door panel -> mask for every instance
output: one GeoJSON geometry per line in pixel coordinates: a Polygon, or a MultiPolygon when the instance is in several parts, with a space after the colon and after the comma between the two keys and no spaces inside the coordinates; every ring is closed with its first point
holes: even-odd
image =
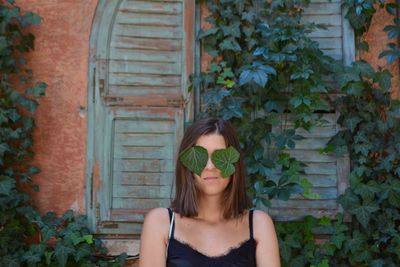
{"type": "Polygon", "coordinates": [[[91,58],[91,83],[93,90],[90,94],[91,98],[92,125],[89,130],[93,138],[93,147],[88,149],[88,156],[92,151],[93,159],[88,159],[91,176],[91,192],[89,212],[93,228],[100,234],[139,235],[145,212],[152,208],[169,206],[173,191],[174,171],[176,156],[176,150],[183,133],[184,122],[191,119],[187,104],[192,101],[185,87],[187,80],[187,73],[191,73],[193,36],[187,31],[194,26],[186,12],[194,12],[194,1],[117,1],[102,0],[99,4],[91,38],[92,49],[94,54],[91,58]]]}

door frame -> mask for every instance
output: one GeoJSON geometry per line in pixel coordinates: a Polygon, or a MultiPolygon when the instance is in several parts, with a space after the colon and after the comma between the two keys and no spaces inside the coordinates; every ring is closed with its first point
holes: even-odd
{"type": "MultiPolygon", "coordinates": [[[[119,7],[124,0],[99,0],[96,9],[91,27],[89,47],[87,102],[88,110],[87,139],[86,166],[86,187],[85,196],[86,212],[88,219],[90,229],[96,233],[98,232],[97,219],[100,213],[100,207],[95,203],[104,202],[107,206],[107,199],[98,199],[98,195],[101,189],[106,184],[101,184],[101,174],[106,170],[102,169],[96,155],[106,156],[107,151],[96,151],[95,147],[96,141],[95,127],[99,122],[95,119],[109,117],[105,112],[98,108],[97,101],[102,101],[101,97],[105,93],[108,73],[108,48],[110,44],[110,37],[116,14],[119,7]],[[108,34],[99,34],[105,30],[108,34]],[[105,78],[99,80],[99,77],[105,78]]],[[[196,22],[195,18],[196,6],[196,0],[182,0],[183,10],[183,41],[184,45],[182,51],[182,94],[185,101],[183,124],[186,125],[193,120],[195,111],[195,96],[196,90],[190,93],[186,89],[189,83],[189,75],[195,71],[195,62],[198,66],[200,62],[195,61],[195,30],[196,22]]]]}

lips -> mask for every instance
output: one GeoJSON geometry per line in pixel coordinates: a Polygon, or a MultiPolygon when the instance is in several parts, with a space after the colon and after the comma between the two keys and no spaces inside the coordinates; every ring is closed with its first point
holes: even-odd
{"type": "Polygon", "coordinates": [[[207,180],[214,180],[218,179],[218,177],[208,176],[209,177],[205,177],[202,179],[207,180]]]}

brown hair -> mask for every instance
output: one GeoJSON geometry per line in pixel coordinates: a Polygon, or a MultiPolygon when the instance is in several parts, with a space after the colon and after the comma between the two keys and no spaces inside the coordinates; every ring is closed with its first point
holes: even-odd
{"type": "MultiPolygon", "coordinates": [[[[230,123],[220,118],[207,118],[198,121],[188,127],[183,137],[179,150],[178,155],[185,149],[194,145],[200,136],[216,133],[223,136],[227,147],[232,146],[240,152],[240,146],[238,138],[234,129],[230,123]]],[[[243,214],[244,210],[250,206],[250,201],[246,193],[245,171],[242,152],[239,160],[235,165],[235,172],[232,176],[223,196],[223,216],[225,219],[236,218],[243,214]]],[[[193,173],[183,166],[178,157],[176,164],[176,179],[175,177],[176,190],[175,197],[171,205],[175,212],[183,216],[190,217],[197,216],[198,212],[197,197],[197,192],[193,173]]]]}

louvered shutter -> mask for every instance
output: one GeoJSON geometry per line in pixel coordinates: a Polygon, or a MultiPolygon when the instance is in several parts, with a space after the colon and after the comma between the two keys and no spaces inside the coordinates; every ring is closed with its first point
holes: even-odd
{"type": "MultiPolygon", "coordinates": [[[[339,115],[337,112],[330,114],[324,114],[324,119],[329,122],[325,125],[313,128],[310,132],[300,129],[296,132],[306,138],[297,142],[294,150],[286,151],[301,161],[307,164],[306,170],[307,176],[313,185],[312,191],[320,195],[320,199],[307,199],[299,195],[292,196],[288,201],[272,200],[272,208],[267,211],[277,220],[281,221],[294,220],[299,219],[306,215],[312,215],[317,217],[326,216],[333,216],[341,209],[337,202],[338,196],[344,193],[347,186],[349,171],[349,160],[348,156],[338,159],[329,155],[320,154],[319,150],[324,147],[328,140],[340,130],[339,126],[336,122],[339,115]]],[[[319,42],[320,46],[324,53],[338,60],[342,60],[344,64],[350,64],[354,59],[354,37],[347,20],[344,18],[345,13],[339,0],[312,0],[310,4],[303,14],[302,20],[308,22],[323,23],[329,26],[327,30],[318,30],[309,35],[315,40],[319,42]]],[[[326,77],[332,82],[332,77],[326,77]]]]}
{"type": "Polygon", "coordinates": [[[146,212],[152,207],[168,207],[173,191],[173,184],[176,150],[182,136],[184,122],[190,115],[190,111],[185,108],[185,103],[191,101],[186,93],[187,75],[192,72],[191,47],[193,43],[190,28],[193,24],[192,19],[186,12],[193,13],[194,2],[190,1],[100,1],[93,27],[91,42],[93,53],[90,70],[92,93],[89,109],[90,115],[89,136],[93,136],[93,143],[87,150],[93,153],[93,159],[89,153],[88,169],[92,191],[89,201],[92,226],[98,233],[138,235],[146,212]]]}

